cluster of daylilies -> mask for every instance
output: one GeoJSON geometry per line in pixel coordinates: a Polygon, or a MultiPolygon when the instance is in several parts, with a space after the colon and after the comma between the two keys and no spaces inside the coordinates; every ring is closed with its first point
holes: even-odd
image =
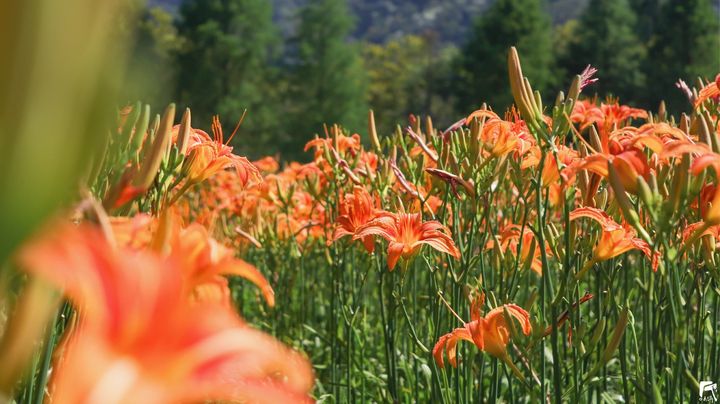
{"type": "Polygon", "coordinates": [[[688,114],[672,116],[662,107],[655,113],[581,95],[598,72],[589,67],[548,107],[524,76],[515,49],[510,49],[509,68],[515,107],[503,113],[484,106],[442,131],[427,117],[410,116],[409,124],[384,137],[376,132],[374,113],[369,114],[367,139],[332,125],[307,145],[311,163],[281,163],[271,156],[252,162],[233,153],[230,140],[242,143],[241,120],[226,141],[218,117],[213,120],[210,134],[192,127],[189,109],[176,126],[174,105],[155,118],[140,104],[122,109],[104,155],[97,158],[79,202],[23,246],[14,259],[29,278],[21,300],[50,285],[63,296],[41,300],[46,318],[36,327],[50,327],[44,350],[52,360],[37,362],[19,391],[57,403],[98,402],[189,402],[204,401],[297,402],[306,400],[476,402],[480,400],[582,402],[625,399],[634,402],[697,399],[700,380],[720,380],[720,274],[717,248],[720,243],[720,75],[712,82],[699,81],[695,90],[680,80],[678,86],[688,95],[688,114]]]}

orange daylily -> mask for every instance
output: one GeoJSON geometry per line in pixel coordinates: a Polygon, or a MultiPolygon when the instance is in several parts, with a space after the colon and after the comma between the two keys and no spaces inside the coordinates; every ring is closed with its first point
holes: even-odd
{"type": "Polygon", "coordinates": [[[306,360],[265,334],[251,328],[227,307],[211,302],[192,303],[183,292],[183,274],[177,270],[177,260],[146,250],[137,250],[121,246],[113,247],[96,227],[85,224],[77,226],[64,224],[34,241],[20,252],[20,262],[30,272],[60,287],[78,310],[77,322],[69,328],[58,352],[62,352],[54,364],[50,388],[54,404],[103,402],[170,403],[216,400],[275,402],[309,401],[308,393],[312,385],[312,372],[306,360]]]}
{"type": "MultiPolygon", "coordinates": [[[[505,253],[509,251],[516,256],[518,255],[518,247],[522,238],[522,246],[520,250],[520,257],[523,262],[527,263],[536,274],[542,276],[542,267],[541,252],[536,240],[534,233],[530,229],[526,227],[521,235],[521,226],[514,224],[510,224],[501,231],[498,241],[498,247],[505,253]]],[[[496,240],[489,240],[486,245],[486,249],[494,248],[496,240]]],[[[546,253],[551,255],[551,250],[546,245],[546,253]]]]}
{"type": "Polygon", "coordinates": [[[226,280],[222,275],[233,275],[242,277],[254,283],[261,291],[270,308],[274,306],[274,291],[267,280],[256,267],[234,256],[231,250],[222,245],[212,238],[205,227],[196,222],[183,229],[179,225],[178,220],[172,217],[172,213],[165,212],[159,221],[149,216],[141,214],[131,218],[110,218],[113,236],[120,247],[132,249],[136,251],[152,247],[162,252],[177,263],[183,276],[185,293],[196,298],[215,296],[214,300],[231,308],[230,295],[226,280]]]}
{"type": "MultiPolygon", "coordinates": [[[[336,241],[345,236],[355,236],[357,230],[375,218],[375,204],[371,196],[365,188],[359,186],[355,186],[352,194],[345,195],[339,206],[339,215],[337,219],[337,226],[333,234],[333,241],[336,241]]],[[[360,238],[366,250],[371,253],[374,251],[374,241],[372,236],[368,235],[360,238]]]]}
{"type": "Polygon", "coordinates": [[[439,367],[443,368],[445,364],[443,359],[444,353],[447,353],[448,360],[453,367],[457,367],[457,343],[462,340],[472,342],[482,351],[511,364],[506,348],[511,336],[510,331],[511,326],[507,321],[517,320],[521,326],[521,330],[524,335],[530,335],[532,328],[528,312],[516,304],[507,304],[494,308],[483,317],[480,313],[481,309],[484,304],[484,293],[471,303],[471,321],[447,334],[440,337],[433,349],[433,355],[439,367]],[[506,311],[509,316],[504,316],[506,311]]]}
{"type": "MultiPolygon", "coordinates": [[[[705,197],[700,202],[701,204],[700,209],[704,212],[703,217],[704,222],[709,226],[720,224],[720,187],[716,186],[712,200],[709,200],[708,195],[701,195],[705,197]]],[[[720,176],[720,154],[710,152],[695,159],[691,167],[691,171],[694,175],[698,175],[704,171],[707,167],[712,167],[716,174],[720,176]]]]}
{"type": "Polygon", "coordinates": [[[514,151],[518,151],[521,155],[534,143],[534,139],[530,134],[524,121],[517,119],[513,122],[500,119],[500,117],[492,111],[481,109],[473,112],[465,119],[465,124],[469,125],[473,119],[486,119],[479,136],[483,144],[483,148],[491,155],[497,157],[502,157],[514,151]]]}
{"type": "Polygon", "coordinates": [[[658,253],[652,254],[649,244],[636,236],[634,229],[628,225],[622,226],[616,222],[604,211],[596,208],[586,207],[582,207],[574,210],[570,213],[570,221],[575,220],[582,217],[586,217],[594,220],[600,224],[602,228],[600,240],[594,250],[592,259],[585,265],[577,275],[579,277],[592,267],[595,263],[611,259],[628,251],[635,249],[641,250],[647,257],[651,259],[653,270],[657,270],[659,259],[658,253]]]}
{"type": "Polygon", "coordinates": [[[355,230],[354,240],[359,240],[365,237],[375,235],[381,236],[389,242],[388,249],[388,267],[392,271],[400,258],[408,259],[414,256],[423,245],[428,245],[437,250],[451,255],[456,258],[460,258],[460,252],[451,238],[449,229],[440,223],[434,220],[423,222],[420,213],[397,213],[381,212],[375,219],[355,230]]]}
{"type": "Polygon", "coordinates": [[[231,308],[231,304],[227,280],[221,275],[233,275],[242,277],[254,283],[261,291],[267,303],[271,307],[275,305],[274,291],[267,280],[256,267],[239,258],[235,258],[231,250],[220,244],[209,235],[206,228],[196,223],[180,231],[171,244],[171,256],[180,263],[188,293],[194,294],[201,297],[207,297],[208,287],[220,291],[217,301],[231,308]]]}
{"type": "Polygon", "coordinates": [[[318,161],[322,159],[327,148],[334,149],[342,156],[349,154],[354,157],[362,147],[359,134],[354,134],[351,136],[346,136],[342,134],[337,134],[336,138],[316,138],[307,142],[304,148],[304,152],[313,148],[315,149],[314,160],[318,161]]]}
{"type": "Polygon", "coordinates": [[[711,98],[720,98],[720,74],[717,74],[715,80],[715,81],[710,83],[702,89],[700,91],[696,100],[695,99],[694,107],[696,108],[707,100],[711,98]]]}
{"type": "Polygon", "coordinates": [[[618,100],[609,99],[607,103],[602,103],[598,107],[594,101],[584,100],[575,103],[571,116],[572,121],[580,124],[581,130],[586,128],[593,124],[597,124],[601,135],[608,134],[615,126],[622,128],[629,119],[647,119],[647,112],[643,110],[619,104],[618,100]]]}
{"type": "Polygon", "coordinates": [[[227,168],[234,168],[243,187],[255,182],[260,182],[262,178],[257,167],[251,163],[244,157],[238,156],[232,153],[233,148],[228,145],[234,134],[224,142],[222,128],[217,115],[213,119],[212,127],[214,138],[210,138],[208,134],[200,130],[194,130],[190,136],[184,170],[186,170],[189,183],[201,182],[227,168]]]}

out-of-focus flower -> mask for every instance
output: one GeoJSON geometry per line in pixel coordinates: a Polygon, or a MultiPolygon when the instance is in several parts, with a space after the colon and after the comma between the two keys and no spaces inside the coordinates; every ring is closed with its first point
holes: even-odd
{"type": "Polygon", "coordinates": [[[420,213],[395,213],[383,212],[378,214],[377,218],[355,230],[354,240],[358,240],[368,236],[377,235],[383,237],[389,242],[388,249],[388,267],[392,271],[400,258],[408,259],[417,254],[423,245],[428,245],[437,250],[448,254],[456,258],[460,258],[460,253],[450,235],[450,231],[443,225],[435,220],[423,222],[420,213]]]}
{"type": "MultiPolygon", "coordinates": [[[[354,186],[352,194],[345,195],[339,206],[339,217],[336,219],[337,223],[333,236],[333,241],[336,241],[345,236],[355,236],[358,229],[375,218],[375,204],[372,197],[364,187],[354,186]]],[[[361,238],[362,243],[368,252],[374,252],[374,239],[370,234],[361,238]]]]}
{"type": "Polygon", "coordinates": [[[60,287],[78,310],[78,323],[69,329],[60,349],[63,354],[55,364],[50,387],[54,403],[168,403],[219,400],[278,402],[308,401],[307,394],[312,385],[312,372],[306,360],[266,335],[247,326],[228,307],[211,302],[194,303],[185,296],[183,274],[173,256],[165,257],[148,250],[137,250],[109,244],[100,231],[89,225],[74,226],[67,224],[44,235],[24,248],[19,259],[28,271],[60,287]]]}
{"type": "Polygon", "coordinates": [[[270,156],[267,156],[259,160],[253,162],[254,165],[264,174],[276,173],[279,169],[279,164],[275,158],[270,156]]]}
{"type": "MultiPolygon", "coordinates": [[[[216,287],[225,283],[223,275],[233,275],[242,277],[254,283],[261,291],[268,305],[273,307],[275,302],[273,290],[266,278],[262,275],[256,267],[243,260],[234,257],[232,251],[215,241],[208,233],[205,227],[195,223],[180,231],[171,243],[171,258],[180,263],[183,272],[186,292],[192,294],[206,284],[210,284],[216,287]]],[[[229,299],[229,290],[226,285],[218,290],[224,293],[219,294],[217,301],[231,307],[231,303],[229,299]]]]}
{"type": "Polygon", "coordinates": [[[234,256],[231,250],[222,245],[212,238],[205,227],[196,222],[182,229],[179,219],[170,212],[166,212],[160,220],[141,214],[131,218],[122,217],[110,218],[113,236],[118,245],[123,248],[130,248],[136,251],[152,248],[165,255],[176,263],[183,275],[185,295],[192,296],[202,288],[202,296],[208,297],[210,289],[217,291],[215,300],[231,308],[230,293],[223,275],[239,276],[252,282],[259,288],[269,306],[274,306],[274,291],[267,280],[256,267],[234,256]]]}
{"type": "Polygon", "coordinates": [[[472,342],[481,350],[504,361],[509,362],[508,354],[506,348],[511,336],[511,326],[507,321],[517,320],[521,326],[521,330],[524,335],[529,335],[532,330],[529,313],[516,304],[507,304],[494,308],[483,317],[480,313],[484,303],[484,295],[480,295],[471,305],[471,321],[447,334],[440,337],[433,349],[433,355],[439,367],[444,368],[443,354],[447,353],[448,360],[453,367],[457,367],[457,343],[462,340],[472,342]]]}
{"type": "Polygon", "coordinates": [[[643,252],[651,261],[653,270],[657,270],[659,262],[659,257],[658,253],[652,254],[650,247],[647,242],[637,237],[633,228],[627,225],[622,226],[616,222],[605,212],[597,208],[585,207],[581,207],[576,209],[570,213],[570,220],[575,220],[582,217],[591,218],[601,225],[601,236],[593,252],[593,257],[578,274],[579,277],[597,262],[608,260],[633,249],[637,249],[643,252]]]}

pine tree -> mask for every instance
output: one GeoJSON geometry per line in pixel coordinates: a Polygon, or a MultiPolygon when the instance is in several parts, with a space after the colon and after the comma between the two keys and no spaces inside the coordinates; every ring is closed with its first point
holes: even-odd
{"type": "Polygon", "coordinates": [[[246,108],[248,113],[238,136],[233,139],[241,151],[255,155],[273,152],[271,140],[278,134],[276,113],[274,109],[275,89],[274,81],[276,72],[272,63],[279,37],[272,22],[272,3],[265,0],[184,0],[180,8],[179,32],[184,37],[185,45],[178,57],[179,72],[178,85],[180,100],[193,110],[193,124],[208,126],[211,116],[218,113],[226,126],[233,127],[246,108]]]}
{"type": "Polygon", "coordinates": [[[569,53],[563,57],[562,64],[568,74],[578,74],[586,65],[591,64],[597,68],[599,81],[591,88],[601,96],[612,95],[617,96],[625,103],[639,101],[638,93],[644,89],[645,77],[641,70],[646,51],[634,30],[637,19],[627,0],[592,0],[581,16],[573,40],[569,46],[569,53]]]}
{"type": "Polygon", "coordinates": [[[662,0],[630,0],[630,4],[634,11],[637,17],[637,22],[635,31],[642,42],[646,43],[657,29],[660,15],[662,0]]]}
{"type": "Polygon", "coordinates": [[[670,111],[688,110],[689,105],[683,94],[673,88],[678,79],[683,79],[692,85],[697,77],[703,77],[712,80],[720,70],[720,23],[717,10],[713,9],[710,0],[670,0],[663,6],[661,21],[652,42],[647,70],[652,85],[648,88],[652,93],[651,103],[655,105],[664,98],[670,111]]]}
{"type": "Polygon", "coordinates": [[[457,62],[457,75],[454,79],[459,111],[466,113],[477,107],[483,102],[487,102],[495,109],[501,112],[512,104],[507,68],[507,54],[510,46],[516,46],[523,60],[523,70],[535,88],[542,91],[550,87],[553,80],[552,71],[553,59],[551,45],[551,32],[549,18],[543,8],[540,0],[497,0],[489,9],[476,20],[470,40],[463,48],[457,62]]]}
{"type": "Polygon", "coordinates": [[[366,79],[358,48],[347,39],[353,28],[353,23],[345,0],[311,0],[299,12],[300,21],[295,42],[297,54],[297,63],[292,68],[291,87],[293,101],[285,151],[292,153],[302,149],[302,145],[317,133],[322,133],[322,123],[337,123],[350,130],[357,131],[365,127],[367,113],[366,92],[366,79]]]}

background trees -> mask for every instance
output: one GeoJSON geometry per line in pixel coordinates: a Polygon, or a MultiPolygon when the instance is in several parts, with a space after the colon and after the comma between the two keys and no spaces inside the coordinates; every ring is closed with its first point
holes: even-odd
{"type": "Polygon", "coordinates": [[[638,102],[637,90],[645,87],[645,75],[642,70],[642,62],[645,55],[645,51],[637,34],[634,30],[637,26],[637,19],[627,0],[591,0],[575,28],[565,55],[561,56],[561,63],[567,76],[579,73],[589,64],[597,67],[599,80],[593,90],[603,95],[608,94],[619,96],[622,102],[638,102]]]}
{"type": "Polygon", "coordinates": [[[647,71],[655,91],[651,94],[650,104],[656,104],[664,97],[668,103],[669,110],[687,109],[687,101],[681,91],[671,92],[663,90],[671,87],[680,78],[691,82],[699,76],[711,79],[720,71],[720,16],[718,9],[713,7],[709,0],[669,0],[663,4],[659,25],[663,29],[657,29],[649,45],[649,55],[647,71]]]}
{"type": "Polygon", "coordinates": [[[186,0],[181,5],[178,29],[185,42],[177,56],[178,82],[178,96],[182,104],[192,105],[194,122],[207,127],[213,114],[219,114],[227,126],[234,126],[244,110],[248,109],[248,116],[243,124],[239,138],[250,138],[255,141],[238,143],[244,151],[251,154],[259,150],[255,146],[268,146],[272,137],[278,132],[275,106],[277,101],[278,89],[274,82],[277,71],[273,63],[279,43],[279,36],[272,22],[272,5],[264,0],[186,0]]]}
{"type": "Polygon", "coordinates": [[[290,97],[293,103],[288,106],[289,118],[288,136],[283,144],[287,151],[301,150],[304,143],[316,133],[322,133],[322,123],[339,123],[351,130],[356,131],[363,128],[367,111],[365,73],[359,55],[359,48],[354,44],[348,43],[348,37],[353,28],[353,20],[349,13],[345,0],[311,0],[299,11],[299,26],[293,43],[296,56],[290,63],[290,97]]]}
{"type": "Polygon", "coordinates": [[[538,90],[543,91],[552,83],[554,78],[552,72],[553,56],[549,18],[542,8],[540,0],[497,0],[485,13],[478,18],[468,41],[463,47],[457,61],[455,83],[458,110],[468,112],[476,108],[483,102],[487,102],[495,108],[501,111],[512,103],[512,99],[508,91],[498,91],[502,88],[510,88],[506,70],[507,60],[507,50],[514,45],[523,56],[524,64],[524,72],[538,90]]]}
{"type": "Polygon", "coordinates": [[[500,113],[510,104],[505,66],[508,47],[518,46],[533,86],[550,97],[588,64],[598,67],[600,80],[589,91],[602,96],[611,95],[644,108],[655,108],[664,96],[670,112],[676,115],[690,108],[682,93],[674,89],[677,79],[691,81],[700,76],[711,79],[720,71],[720,0],[493,0],[486,8],[473,0],[411,0],[355,2],[340,0],[150,0],[151,4],[139,22],[139,36],[133,58],[136,74],[131,76],[130,85],[123,87],[129,103],[139,98],[159,107],[172,99],[193,106],[195,126],[207,129],[211,114],[219,113],[227,126],[233,126],[246,107],[249,114],[233,144],[252,157],[276,152],[287,158],[299,158],[300,146],[322,130],[322,123],[337,123],[363,134],[367,107],[375,110],[380,132],[390,132],[410,114],[432,115],[438,127],[449,124],[486,101],[500,113]]]}

